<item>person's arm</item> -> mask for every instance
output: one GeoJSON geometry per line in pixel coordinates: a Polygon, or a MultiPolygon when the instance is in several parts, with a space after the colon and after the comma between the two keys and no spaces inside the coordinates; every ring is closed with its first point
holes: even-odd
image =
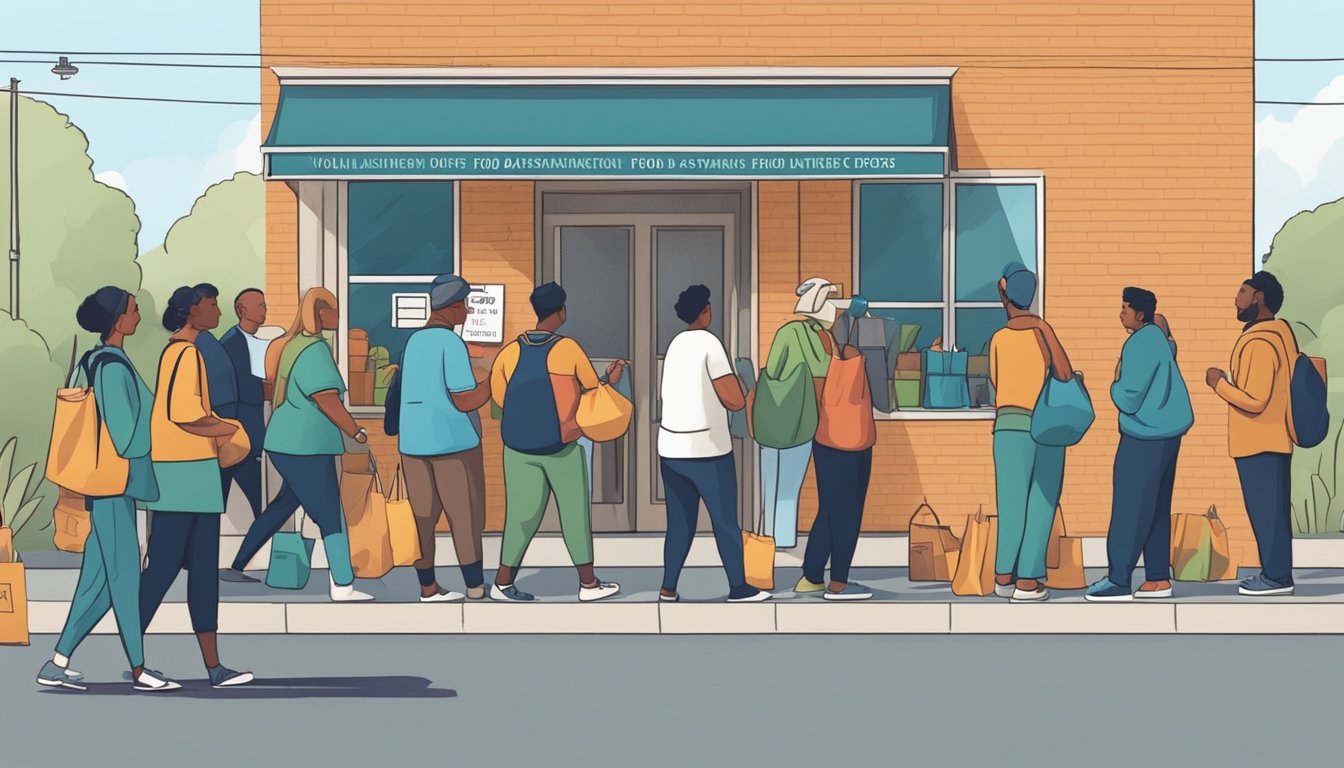
{"type": "Polygon", "coordinates": [[[717,397],[722,405],[730,411],[740,411],[746,406],[746,395],[739,379],[733,371],[725,350],[716,338],[706,335],[705,340],[712,339],[712,348],[707,350],[706,361],[706,372],[711,382],[717,397]]]}
{"type": "Polygon", "coordinates": [[[991,337],[989,349],[989,374],[990,384],[993,389],[997,391],[998,387],[998,353],[996,337],[991,337]]]}
{"type": "Polygon", "coordinates": [[[309,395],[322,413],[344,434],[362,444],[367,442],[367,437],[359,425],[346,408],[337,389],[328,389],[309,395]]]}
{"type": "Polygon", "coordinates": [[[481,409],[491,398],[491,376],[486,376],[480,383],[475,380],[468,347],[459,340],[443,350],[442,359],[442,374],[445,387],[457,409],[465,413],[481,409]]]}
{"type": "MultiPolygon", "coordinates": [[[[1147,338],[1131,338],[1122,351],[1119,377],[1111,386],[1111,397],[1118,410],[1124,414],[1133,415],[1137,412],[1147,396],[1158,371],[1159,357],[1146,343],[1147,338]]],[[[1163,339],[1159,343],[1165,344],[1167,340],[1163,339]]]]}
{"type": "Polygon", "coordinates": [[[124,457],[134,439],[141,409],[146,405],[141,403],[139,389],[134,376],[125,364],[119,361],[105,363],[99,367],[95,375],[95,395],[98,407],[117,454],[124,457]]]}
{"type": "Polygon", "coordinates": [[[167,404],[166,411],[168,419],[190,434],[205,437],[228,437],[236,431],[236,426],[222,421],[207,409],[203,392],[208,380],[202,381],[203,364],[198,349],[193,345],[181,352],[168,382],[160,382],[160,386],[166,387],[167,404]]]}
{"type": "Polygon", "coordinates": [[[765,375],[772,379],[777,380],[795,363],[793,351],[798,345],[797,332],[798,324],[791,323],[783,326],[777,331],[772,341],[765,367],[765,375]]]}
{"type": "Polygon", "coordinates": [[[341,396],[344,383],[329,348],[325,343],[314,343],[301,353],[290,372],[291,381],[302,396],[310,398],[324,416],[344,434],[362,444],[367,442],[367,435],[346,408],[341,396]]]}
{"type": "Polygon", "coordinates": [[[1214,388],[1215,392],[1230,405],[1242,411],[1252,414],[1262,413],[1267,406],[1272,393],[1277,363],[1277,353],[1269,342],[1260,340],[1248,342],[1243,350],[1239,368],[1246,371],[1244,384],[1240,387],[1225,378],[1220,378],[1214,388]]]}

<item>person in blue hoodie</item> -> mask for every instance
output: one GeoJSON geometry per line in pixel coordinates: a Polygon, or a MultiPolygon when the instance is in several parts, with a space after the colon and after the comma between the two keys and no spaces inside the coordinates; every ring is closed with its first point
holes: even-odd
{"type": "Polygon", "coordinates": [[[1171,597],[1170,566],[1170,531],[1172,498],[1181,439],[1195,422],[1188,391],[1175,359],[1175,343],[1156,321],[1157,300],[1153,292],[1130,286],[1123,291],[1120,322],[1131,335],[1124,345],[1110,395],[1119,412],[1120,441],[1113,468],[1113,503],[1107,539],[1109,575],[1089,588],[1085,596],[1088,601],[1127,601],[1137,598],[1155,599],[1171,597]],[[1137,592],[1131,589],[1131,576],[1142,552],[1147,580],[1137,592]]]}

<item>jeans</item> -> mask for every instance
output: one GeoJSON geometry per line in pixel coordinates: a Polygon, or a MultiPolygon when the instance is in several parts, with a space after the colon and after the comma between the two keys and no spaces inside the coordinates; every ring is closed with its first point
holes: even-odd
{"type": "Polygon", "coordinates": [[[797,545],[797,526],[799,498],[812,452],[812,442],[782,450],[761,446],[762,505],[764,520],[762,534],[775,537],[776,546],[780,548],[791,548],[797,545]]]}
{"type": "Polygon", "coordinates": [[[1264,576],[1280,584],[1292,585],[1292,535],[1290,515],[1291,481],[1291,454],[1263,453],[1253,456],[1235,459],[1245,503],[1255,537],[1264,576]]]}
{"type": "Polygon", "coordinates": [[[99,498],[92,502],[91,529],[86,542],[79,579],[64,628],[56,645],[56,652],[69,658],[110,608],[114,612],[126,657],[132,669],[144,665],[143,636],[140,613],[140,554],[133,499],[124,497],[99,498]]]}
{"type": "Polygon", "coordinates": [[[218,628],[219,579],[218,574],[220,523],[221,513],[207,513],[154,511],[148,547],[149,563],[141,577],[140,608],[142,630],[147,630],[162,601],[181,570],[188,572],[188,608],[194,633],[216,632],[218,628]]]}
{"type": "Polygon", "coordinates": [[[1039,445],[1031,438],[1029,420],[1015,414],[1006,416],[1001,410],[993,434],[998,530],[995,572],[1002,575],[1015,575],[1018,579],[1043,580],[1046,576],[1046,552],[1056,511],[1061,494],[1065,462],[1065,448],[1039,445]]]}
{"type": "Polygon", "coordinates": [[[328,455],[303,456],[270,452],[270,459],[284,481],[279,493],[249,528],[232,566],[236,570],[243,570],[265,543],[275,536],[301,505],[317,525],[321,533],[332,580],[340,586],[352,585],[355,579],[350,561],[349,545],[340,498],[339,479],[337,475],[335,457],[328,455]]]}
{"type": "Polygon", "coordinates": [[[823,583],[828,558],[831,566],[831,581],[848,583],[850,569],[860,535],[863,514],[872,468],[872,448],[859,451],[845,451],[817,444],[813,448],[820,509],[808,536],[803,565],[804,576],[812,583],[823,583]]]}
{"type": "Polygon", "coordinates": [[[1157,440],[1145,440],[1122,434],[1115,458],[1113,472],[1113,499],[1107,543],[1110,582],[1121,587],[1130,588],[1132,575],[1141,551],[1144,559],[1146,581],[1169,581],[1171,574],[1170,554],[1171,544],[1171,508],[1181,437],[1157,440]]]}
{"type": "Polygon", "coordinates": [[[733,454],[718,457],[698,459],[673,459],[659,457],[666,498],[667,524],[664,552],[664,589],[675,593],[680,574],[693,542],[702,498],[708,511],[716,542],[730,588],[741,588],[746,582],[742,533],[737,516],[737,494],[736,471],[733,454]]]}

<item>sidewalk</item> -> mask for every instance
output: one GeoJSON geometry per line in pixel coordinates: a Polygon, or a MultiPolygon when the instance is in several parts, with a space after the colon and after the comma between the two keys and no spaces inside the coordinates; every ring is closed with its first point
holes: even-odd
{"type": "MultiPolygon", "coordinates": [[[[1282,598],[1248,598],[1237,595],[1235,582],[1208,584],[1176,583],[1176,599],[1115,604],[1086,604],[1080,591],[1055,592],[1048,603],[1023,605],[996,598],[965,598],[952,595],[947,584],[909,582],[905,568],[865,568],[854,571],[853,579],[874,589],[874,599],[856,603],[834,603],[791,592],[801,572],[795,567],[780,567],[776,573],[776,600],[757,604],[724,603],[727,587],[721,568],[688,567],[679,586],[683,603],[658,603],[661,568],[599,568],[601,578],[622,584],[621,595],[599,603],[578,603],[576,575],[571,567],[522,570],[517,584],[539,598],[534,604],[501,604],[488,601],[452,604],[422,604],[417,601],[418,587],[412,568],[397,568],[381,580],[360,580],[357,586],[378,598],[374,603],[333,605],[326,598],[327,572],[315,569],[307,587],[300,591],[271,590],[263,585],[221,584],[220,633],[232,634],[978,634],[1344,634],[1344,569],[1298,569],[1296,595],[1282,598]]],[[[34,635],[60,632],[78,576],[78,555],[35,553],[28,568],[30,630],[34,635]]],[[[190,634],[185,574],[175,583],[149,632],[160,634],[190,634]]],[[[461,590],[460,575],[453,566],[438,570],[445,587],[461,590]]],[[[115,623],[110,613],[95,632],[114,633],[115,623]]],[[[1090,581],[1105,575],[1102,570],[1089,570],[1090,581]]]]}

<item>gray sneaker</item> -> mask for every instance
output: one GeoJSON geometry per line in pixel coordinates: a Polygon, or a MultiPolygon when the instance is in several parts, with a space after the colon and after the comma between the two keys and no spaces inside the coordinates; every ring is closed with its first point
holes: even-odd
{"type": "Polygon", "coordinates": [[[208,670],[212,687],[218,689],[246,685],[254,681],[255,677],[252,672],[237,672],[221,665],[208,670]]]}
{"type": "Polygon", "coordinates": [[[39,672],[36,679],[37,684],[45,687],[58,688],[64,688],[79,691],[86,691],[87,687],[79,682],[79,680],[69,675],[66,670],[56,665],[54,661],[48,660],[39,672]]]}
{"type": "Polygon", "coordinates": [[[495,601],[506,602],[531,602],[535,600],[534,595],[520,591],[516,586],[512,584],[502,588],[497,585],[492,585],[490,592],[490,598],[495,601]]]}
{"type": "Polygon", "coordinates": [[[219,577],[221,581],[231,583],[246,583],[251,584],[260,583],[260,580],[246,574],[245,572],[236,570],[232,568],[225,568],[219,570],[219,577]]]}
{"type": "Polygon", "coordinates": [[[182,689],[181,685],[175,681],[166,678],[159,674],[146,669],[142,671],[141,675],[134,681],[133,690],[137,692],[148,693],[169,693],[182,689]]]}

